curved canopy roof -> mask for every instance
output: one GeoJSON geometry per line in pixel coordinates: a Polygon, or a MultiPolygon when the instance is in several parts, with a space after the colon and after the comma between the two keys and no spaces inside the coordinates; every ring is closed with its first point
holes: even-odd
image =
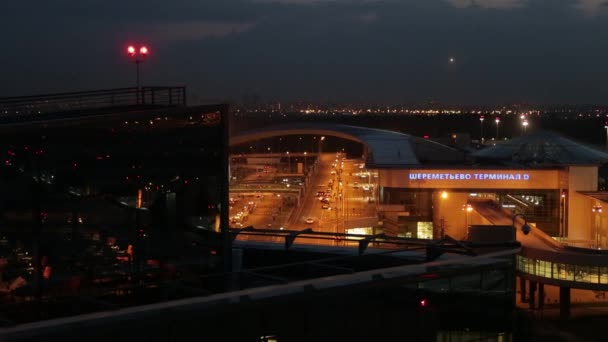
{"type": "Polygon", "coordinates": [[[284,124],[273,126],[269,126],[241,133],[230,137],[230,147],[254,140],[289,135],[323,135],[339,137],[364,144],[368,150],[368,158],[367,163],[369,167],[378,168],[395,168],[419,166],[426,162],[451,162],[463,160],[463,155],[455,149],[432,141],[397,132],[371,128],[321,122],[317,123],[300,123],[284,124]]]}
{"type": "Polygon", "coordinates": [[[476,152],[471,155],[478,160],[488,160],[527,165],[549,166],[550,165],[582,165],[597,164],[608,162],[608,153],[586,145],[574,141],[554,132],[540,130],[505,142],[476,152]]]}

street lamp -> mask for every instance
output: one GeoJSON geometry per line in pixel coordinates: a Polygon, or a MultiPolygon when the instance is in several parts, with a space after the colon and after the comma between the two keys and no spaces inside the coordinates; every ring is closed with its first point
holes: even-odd
{"type": "Polygon", "coordinates": [[[149,54],[149,49],[147,46],[143,45],[138,48],[130,44],[127,48],[128,55],[132,58],[136,65],[136,100],[138,105],[141,99],[140,98],[140,68],[139,66],[145,59],[149,54]]]}
{"type": "Polygon", "coordinates": [[[463,206],[462,210],[465,211],[465,230],[467,229],[468,225],[468,223],[469,213],[473,211],[473,208],[471,204],[468,203],[464,205],[463,206]]]}
{"type": "Polygon", "coordinates": [[[485,116],[481,115],[479,121],[480,119],[480,135],[481,139],[480,137],[482,144],[484,140],[483,131],[483,127],[484,117],[485,116]]]}
{"type": "Polygon", "coordinates": [[[602,211],[602,205],[597,204],[592,207],[592,212],[595,213],[595,248],[599,248],[599,230],[600,226],[599,215],[602,211]]]}
{"type": "Polygon", "coordinates": [[[606,146],[608,149],[608,121],[606,121],[604,127],[606,131],[606,146]]]}
{"type": "Polygon", "coordinates": [[[286,154],[288,158],[288,173],[291,173],[290,160],[290,154],[288,150],[286,153],[286,154]]]}
{"type": "Polygon", "coordinates": [[[321,154],[322,150],[322,141],[326,140],[325,139],[325,136],[322,136],[319,141],[318,149],[319,151],[319,155],[321,154]]]}
{"type": "Polygon", "coordinates": [[[498,140],[499,136],[499,129],[500,117],[496,117],[495,121],[496,125],[496,140],[498,140]]]}
{"type": "Polygon", "coordinates": [[[307,155],[307,153],[305,150],[304,152],[304,173],[306,173],[307,155]]]}
{"type": "Polygon", "coordinates": [[[526,132],[527,126],[529,125],[529,121],[528,123],[527,119],[523,119],[525,120],[522,122],[523,132],[524,135],[526,132]]]}
{"type": "Polygon", "coordinates": [[[516,240],[516,231],[515,224],[517,217],[521,217],[524,221],[521,227],[521,231],[522,231],[524,235],[528,235],[531,231],[531,227],[527,224],[527,221],[524,215],[520,213],[513,215],[512,222],[513,231],[514,237],[513,235],[513,240],[516,240]]]}

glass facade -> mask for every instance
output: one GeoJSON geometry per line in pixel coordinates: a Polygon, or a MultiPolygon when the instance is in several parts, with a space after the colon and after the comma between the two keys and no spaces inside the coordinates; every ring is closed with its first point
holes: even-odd
{"type": "MultiPolygon", "coordinates": [[[[506,190],[497,190],[493,191],[474,189],[449,190],[451,192],[467,194],[469,200],[491,200],[496,202],[504,209],[523,214],[529,223],[534,223],[536,227],[551,236],[559,236],[560,232],[560,190],[528,190],[524,189],[506,190]]],[[[405,216],[401,216],[398,223],[400,224],[399,231],[400,236],[416,237],[417,233],[417,222],[432,221],[434,204],[433,193],[437,193],[441,189],[416,189],[382,188],[381,204],[402,205],[405,216]]]]}
{"type": "Polygon", "coordinates": [[[523,190],[515,190],[501,191],[496,193],[496,199],[502,206],[515,212],[523,214],[526,218],[528,222],[533,222],[535,226],[551,236],[559,236],[560,200],[560,194],[559,190],[523,190]]]}
{"type": "Polygon", "coordinates": [[[193,295],[160,289],[159,282],[218,271],[220,265],[221,241],[219,232],[222,207],[227,203],[226,152],[225,120],[227,116],[227,105],[216,105],[89,116],[20,124],[0,125],[2,164],[0,170],[0,281],[5,287],[5,296],[0,297],[2,303],[39,298],[51,298],[69,294],[103,296],[107,301],[128,305],[144,304],[164,299],[193,295]],[[137,291],[152,292],[145,296],[137,295],[137,291]]]}
{"type": "Polygon", "coordinates": [[[552,279],[576,282],[596,284],[608,284],[608,267],[596,266],[574,265],[534,259],[521,256],[517,256],[517,270],[532,275],[552,279]]]}

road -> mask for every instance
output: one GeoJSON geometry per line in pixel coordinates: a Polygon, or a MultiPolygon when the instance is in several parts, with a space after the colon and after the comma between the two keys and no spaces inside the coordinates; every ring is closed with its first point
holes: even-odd
{"type": "MultiPolygon", "coordinates": [[[[247,197],[243,197],[241,202],[233,207],[230,212],[231,218],[247,204],[249,208],[255,202],[255,210],[247,216],[247,220],[240,225],[232,221],[232,226],[252,226],[258,228],[301,230],[308,228],[321,232],[334,232],[343,233],[352,226],[355,221],[364,218],[376,218],[374,173],[362,168],[362,161],[355,159],[347,160],[343,158],[344,154],[330,153],[320,155],[310,176],[299,204],[297,194],[271,193],[264,189],[264,185],[259,185],[260,192],[249,192],[247,197]],[[329,208],[325,210],[318,194],[323,191],[331,196],[324,196],[328,201],[329,208]],[[306,223],[309,218],[313,223],[306,223]]],[[[275,169],[260,176],[253,174],[243,180],[245,184],[253,181],[266,182],[276,188],[277,184],[275,169]]],[[[337,243],[333,240],[313,239],[297,239],[296,243],[327,244],[333,245],[337,243]]],[[[256,237],[248,237],[254,239],[260,239],[256,237]]],[[[268,184],[265,189],[270,189],[268,184]]]]}

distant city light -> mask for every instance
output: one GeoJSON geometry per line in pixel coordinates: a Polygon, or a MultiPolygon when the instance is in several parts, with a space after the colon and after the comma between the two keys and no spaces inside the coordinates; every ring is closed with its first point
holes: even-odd
{"type": "Polygon", "coordinates": [[[449,59],[449,63],[451,64],[455,63],[455,58],[454,57],[450,57],[449,59]]]}

